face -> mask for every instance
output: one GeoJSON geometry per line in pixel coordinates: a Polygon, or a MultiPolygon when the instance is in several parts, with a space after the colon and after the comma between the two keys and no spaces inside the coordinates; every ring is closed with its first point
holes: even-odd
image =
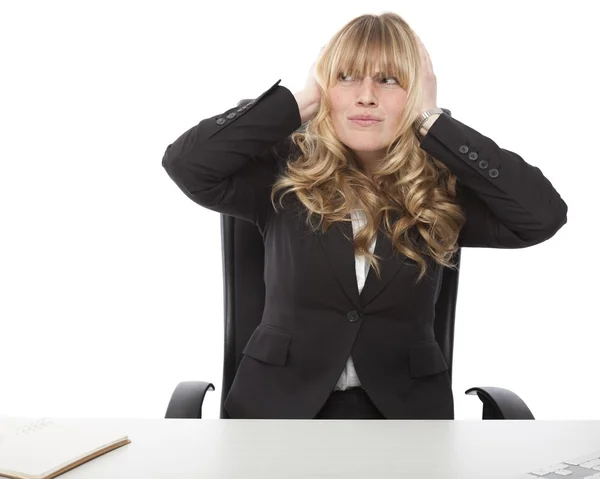
{"type": "Polygon", "coordinates": [[[406,90],[401,87],[398,80],[393,77],[387,77],[380,74],[376,74],[362,78],[340,75],[338,83],[329,89],[329,93],[331,101],[331,117],[338,139],[355,153],[367,173],[373,171],[377,163],[384,155],[386,149],[392,140],[399,123],[406,102],[407,94],[406,90]],[[367,115],[375,117],[380,121],[368,122],[354,121],[350,118],[359,115],[367,115]]]}

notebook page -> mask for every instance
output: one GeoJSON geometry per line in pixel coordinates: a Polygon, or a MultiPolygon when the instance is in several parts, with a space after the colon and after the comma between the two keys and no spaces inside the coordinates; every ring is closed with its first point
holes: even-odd
{"type": "Polygon", "coordinates": [[[74,424],[61,424],[48,418],[21,420],[17,418],[3,418],[0,433],[0,472],[4,470],[31,475],[43,475],[60,468],[110,444],[124,439],[128,436],[122,431],[113,428],[99,427],[89,428],[84,425],[78,426],[74,424]]]}

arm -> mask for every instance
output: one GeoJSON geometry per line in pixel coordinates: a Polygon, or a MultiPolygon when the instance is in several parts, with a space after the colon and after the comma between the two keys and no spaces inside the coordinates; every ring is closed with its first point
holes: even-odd
{"type": "Polygon", "coordinates": [[[567,221],[567,205],[540,169],[525,162],[518,154],[499,147],[494,141],[446,114],[442,114],[431,122],[427,132],[420,145],[423,150],[446,165],[458,178],[459,191],[458,198],[466,213],[467,221],[459,237],[459,245],[502,248],[520,248],[540,243],[552,237],[567,221]]]}
{"type": "Polygon", "coordinates": [[[175,183],[193,201],[209,209],[250,221],[259,226],[264,225],[271,207],[270,194],[276,171],[277,147],[283,148],[286,138],[301,125],[299,106],[289,89],[279,86],[280,80],[257,98],[245,106],[232,108],[222,113],[203,120],[183,134],[166,148],[161,164],[175,183]]]}

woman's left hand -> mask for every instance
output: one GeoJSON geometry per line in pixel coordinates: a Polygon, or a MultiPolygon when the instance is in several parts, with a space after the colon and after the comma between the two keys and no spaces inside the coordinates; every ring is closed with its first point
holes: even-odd
{"type": "Polygon", "coordinates": [[[421,66],[421,79],[423,91],[423,97],[422,106],[420,110],[421,113],[429,109],[437,107],[437,80],[433,70],[432,62],[426,49],[419,37],[415,34],[416,41],[419,49],[421,66]]]}

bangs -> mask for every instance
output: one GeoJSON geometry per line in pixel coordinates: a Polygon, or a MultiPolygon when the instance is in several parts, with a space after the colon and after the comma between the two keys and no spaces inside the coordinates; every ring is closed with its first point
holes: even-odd
{"type": "Polygon", "coordinates": [[[343,36],[339,38],[336,47],[337,54],[331,58],[331,69],[329,77],[329,84],[334,86],[337,82],[340,74],[362,77],[379,73],[387,77],[395,77],[403,88],[406,88],[409,81],[408,67],[410,63],[407,53],[400,38],[378,21],[374,21],[369,25],[361,24],[347,30],[343,36]]]}

